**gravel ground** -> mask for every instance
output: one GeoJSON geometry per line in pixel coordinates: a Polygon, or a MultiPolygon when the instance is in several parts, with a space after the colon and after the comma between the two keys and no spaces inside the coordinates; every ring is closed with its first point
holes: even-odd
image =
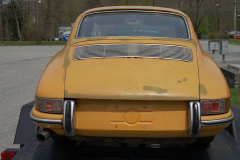
{"type": "MultiPolygon", "coordinates": [[[[19,116],[21,107],[25,104],[34,100],[34,96],[36,87],[39,79],[45,67],[50,60],[57,52],[63,48],[63,46],[0,46],[0,94],[1,92],[0,101],[1,102],[0,107],[0,152],[6,148],[11,147],[15,148],[20,147],[16,145],[12,145],[19,116]]],[[[240,60],[240,46],[234,45],[229,45],[229,55],[226,56],[226,63],[221,63],[221,56],[216,52],[215,59],[219,65],[235,64],[239,64],[240,60]]],[[[203,49],[207,51],[207,41],[201,41],[203,49]]]]}

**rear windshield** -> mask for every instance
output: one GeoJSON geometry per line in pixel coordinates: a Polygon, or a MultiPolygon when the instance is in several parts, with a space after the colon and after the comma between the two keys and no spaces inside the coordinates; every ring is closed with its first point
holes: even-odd
{"type": "Polygon", "coordinates": [[[111,13],[106,12],[102,13],[99,13],[88,15],[83,19],[81,24],[77,33],[77,38],[92,37],[112,37],[125,36],[129,36],[158,37],[178,38],[183,39],[189,39],[188,29],[185,20],[181,16],[163,13],[136,12],[113,12],[111,13]]]}

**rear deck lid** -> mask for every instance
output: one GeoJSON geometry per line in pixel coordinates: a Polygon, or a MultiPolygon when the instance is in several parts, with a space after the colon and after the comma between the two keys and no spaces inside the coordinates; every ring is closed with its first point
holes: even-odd
{"type": "Polygon", "coordinates": [[[70,62],[67,68],[65,83],[65,98],[78,98],[101,99],[114,99],[137,100],[199,100],[199,88],[198,69],[196,55],[196,46],[192,45],[188,45],[187,44],[178,47],[182,47],[182,49],[177,48],[170,50],[160,51],[162,50],[154,51],[152,48],[157,46],[153,46],[146,50],[142,49],[138,50],[134,49],[127,51],[126,48],[120,47],[119,52],[117,52],[113,49],[107,51],[102,49],[107,47],[100,46],[97,50],[95,45],[95,51],[88,48],[86,55],[82,54],[77,54],[76,52],[83,52],[84,49],[74,48],[75,52],[71,54],[69,54],[70,62]],[[138,53],[146,53],[142,56],[137,56],[138,53]],[[125,53],[126,56],[118,56],[125,53]],[[105,52],[105,57],[103,56],[102,52],[105,52]]]}

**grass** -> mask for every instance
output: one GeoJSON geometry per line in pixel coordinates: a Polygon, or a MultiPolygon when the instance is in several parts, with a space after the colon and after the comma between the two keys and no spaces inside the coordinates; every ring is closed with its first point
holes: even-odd
{"type": "Polygon", "coordinates": [[[228,40],[229,44],[240,45],[240,40],[238,39],[239,40],[230,39],[228,40]]]}
{"type": "Polygon", "coordinates": [[[240,88],[230,88],[231,98],[231,102],[239,106],[240,106],[240,88]]]}
{"type": "MultiPolygon", "coordinates": [[[[37,44],[37,42],[35,41],[5,41],[3,42],[4,46],[24,46],[39,45],[65,45],[66,43],[66,41],[42,41],[42,42],[41,44],[37,44]]],[[[0,44],[1,46],[1,41],[0,44]]]]}

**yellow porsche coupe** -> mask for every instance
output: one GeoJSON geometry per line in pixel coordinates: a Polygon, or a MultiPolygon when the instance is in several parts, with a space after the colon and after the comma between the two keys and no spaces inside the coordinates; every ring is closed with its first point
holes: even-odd
{"type": "Polygon", "coordinates": [[[30,117],[42,131],[37,137],[41,142],[50,137],[57,141],[69,139],[76,140],[102,140],[118,142],[161,143],[210,143],[215,135],[219,133],[231,123],[234,117],[230,107],[230,95],[228,86],[222,73],[218,66],[210,56],[203,51],[194,31],[193,26],[188,16],[180,11],[167,8],[135,6],[120,6],[116,7],[104,7],[87,10],[79,16],[64,48],[52,58],[42,75],[36,90],[35,104],[31,112],[30,117]]]}

